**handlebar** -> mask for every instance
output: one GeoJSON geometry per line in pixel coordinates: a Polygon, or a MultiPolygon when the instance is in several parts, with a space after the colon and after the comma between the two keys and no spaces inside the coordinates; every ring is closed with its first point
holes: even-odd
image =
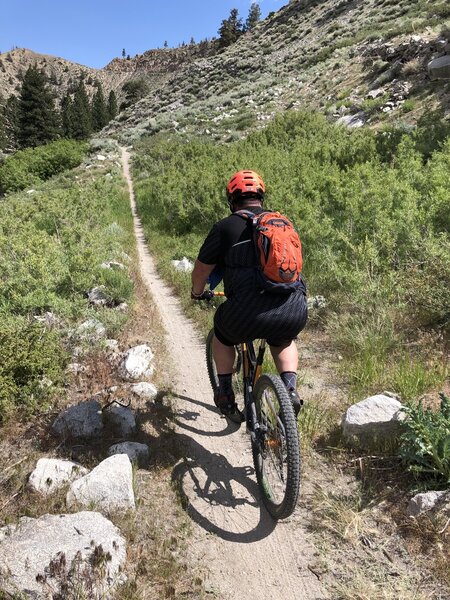
{"type": "Polygon", "coordinates": [[[201,296],[193,298],[194,299],[198,301],[204,300],[208,301],[212,300],[213,297],[224,297],[226,293],[222,292],[216,292],[212,290],[205,290],[201,296]]]}

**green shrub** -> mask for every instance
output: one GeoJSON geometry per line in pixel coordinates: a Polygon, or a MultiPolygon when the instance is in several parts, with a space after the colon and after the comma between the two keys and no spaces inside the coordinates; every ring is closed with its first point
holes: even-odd
{"type": "Polygon", "coordinates": [[[199,139],[188,142],[170,141],[161,137],[143,140],[138,147],[135,161],[137,202],[147,237],[156,236],[160,255],[171,261],[166,248],[178,248],[178,256],[196,257],[200,241],[214,222],[228,214],[224,190],[230,174],[239,169],[250,168],[260,172],[267,184],[266,205],[286,212],[298,225],[304,248],[304,273],[312,294],[323,294],[328,300],[328,325],[344,354],[354,393],[364,393],[384,384],[401,389],[408,397],[419,395],[429,387],[439,385],[445,375],[438,358],[429,378],[418,374],[426,362],[426,351],[407,353],[404,344],[419,341],[418,326],[448,329],[450,312],[448,296],[450,256],[449,252],[450,212],[447,207],[450,194],[450,141],[445,142],[445,126],[435,123],[433,129],[441,141],[430,155],[429,123],[421,123],[414,132],[405,127],[377,132],[365,129],[351,130],[328,123],[324,117],[314,113],[290,112],[276,118],[266,129],[253,133],[243,140],[221,146],[199,139]],[[412,361],[416,366],[408,370],[406,361],[412,361]]]}
{"type": "Polygon", "coordinates": [[[92,172],[69,172],[43,184],[32,196],[25,193],[11,194],[1,201],[0,226],[0,412],[2,421],[15,411],[29,413],[47,406],[60,380],[66,357],[61,341],[62,331],[52,332],[33,323],[33,317],[47,311],[55,312],[62,325],[71,327],[81,320],[99,314],[110,334],[122,327],[127,315],[106,308],[104,313],[90,307],[85,294],[92,287],[103,284],[115,303],[132,300],[133,287],[127,271],[110,271],[100,267],[103,262],[114,259],[124,262],[123,252],[129,252],[133,245],[132,221],[126,186],[117,169],[109,180],[100,172],[93,181],[92,172]],[[55,385],[46,388],[45,380],[51,380],[55,385]]]}
{"type": "Polygon", "coordinates": [[[6,420],[9,415],[13,410],[18,408],[23,412],[29,413],[36,410],[45,410],[49,405],[49,401],[60,383],[63,370],[67,361],[67,356],[64,350],[59,336],[40,325],[31,323],[24,319],[8,319],[3,314],[0,323],[0,423],[6,420]]]}
{"type": "Polygon", "coordinates": [[[438,411],[423,407],[422,403],[410,404],[403,409],[407,414],[403,424],[406,430],[401,438],[400,454],[410,470],[418,476],[439,481],[444,487],[450,483],[450,399],[441,393],[441,405],[438,411]]]}
{"type": "Polygon", "coordinates": [[[0,166],[0,195],[35,185],[63,171],[74,167],[80,164],[87,148],[84,143],[72,140],[60,140],[35,148],[31,148],[20,151],[5,160],[0,166]]]}

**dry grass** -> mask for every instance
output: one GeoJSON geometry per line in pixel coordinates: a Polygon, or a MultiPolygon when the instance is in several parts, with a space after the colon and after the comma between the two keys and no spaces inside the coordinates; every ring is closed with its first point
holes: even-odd
{"type": "Polygon", "coordinates": [[[449,521],[450,515],[449,511],[444,511],[436,514],[432,512],[426,513],[416,518],[407,517],[403,514],[394,515],[396,518],[400,532],[405,541],[407,548],[411,555],[423,557],[426,557],[430,570],[435,574],[438,579],[448,586],[450,586],[450,526],[449,521]]]}
{"type": "Polygon", "coordinates": [[[117,591],[117,600],[147,600],[159,598],[202,598],[203,572],[201,567],[194,567],[186,558],[189,554],[189,541],[191,533],[191,523],[180,505],[175,492],[169,485],[170,473],[166,468],[152,472],[138,472],[137,481],[140,492],[137,511],[119,519],[117,523],[121,530],[126,533],[129,544],[128,560],[130,565],[127,570],[128,582],[117,591]]]}
{"type": "Polygon", "coordinates": [[[338,416],[334,408],[327,407],[323,394],[319,394],[310,398],[305,403],[300,413],[298,420],[302,455],[309,455],[318,441],[327,437],[338,422],[338,416]]]}
{"type": "Polygon", "coordinates": [[[404,576],[386,577],[386,573],[379,572],[377,579],[372,571],[369,578],[366,572],[358,568],[352,569],[352,578],[342,583],[338,583],[334,588],[336,595],[332,597],[336,600],[431,600],[431,598],[439,598],[439,596],[430,596],[429,591],[424,591],[417,587],[417,582],[411,578],[404,576]]]}
{"type": "Polygon", "coordinates": [[[378,532],[370,524],[371,519],[368,509],[363,508],[364,504],[363,498],[361,493],[358,489],[354,494],[334,492],[323,489],[320,485],[315,485],[316,491],[313,501],[314,505],[313,522],[313,526],[318,529],[329,533],[341,540],[355,546],[361,542],[361,539],[368,539],[378,532]]]}

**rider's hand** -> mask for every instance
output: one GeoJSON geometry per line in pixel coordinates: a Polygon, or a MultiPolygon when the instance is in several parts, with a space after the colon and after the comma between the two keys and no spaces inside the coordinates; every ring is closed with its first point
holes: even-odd
{"type": "Polygon", "coordinates": [[[195,294],[193,290],[191,290],[191,299],[197,301],[207,300],[208,301],[212,299],[214,295],[214,292],[210,290],[205,290],[200,294],[195,294]]]}

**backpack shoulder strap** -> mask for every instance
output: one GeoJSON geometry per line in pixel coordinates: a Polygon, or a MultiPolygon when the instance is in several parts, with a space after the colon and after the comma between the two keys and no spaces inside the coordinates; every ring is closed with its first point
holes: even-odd
{"type": "Polygon", "coordinates": [[[256,215],[252,212],[248,210],[243,209],[238,211],[233,212],[233,215],[236,215],[246,220],[251,220],[252,222],[256,215]]]}

